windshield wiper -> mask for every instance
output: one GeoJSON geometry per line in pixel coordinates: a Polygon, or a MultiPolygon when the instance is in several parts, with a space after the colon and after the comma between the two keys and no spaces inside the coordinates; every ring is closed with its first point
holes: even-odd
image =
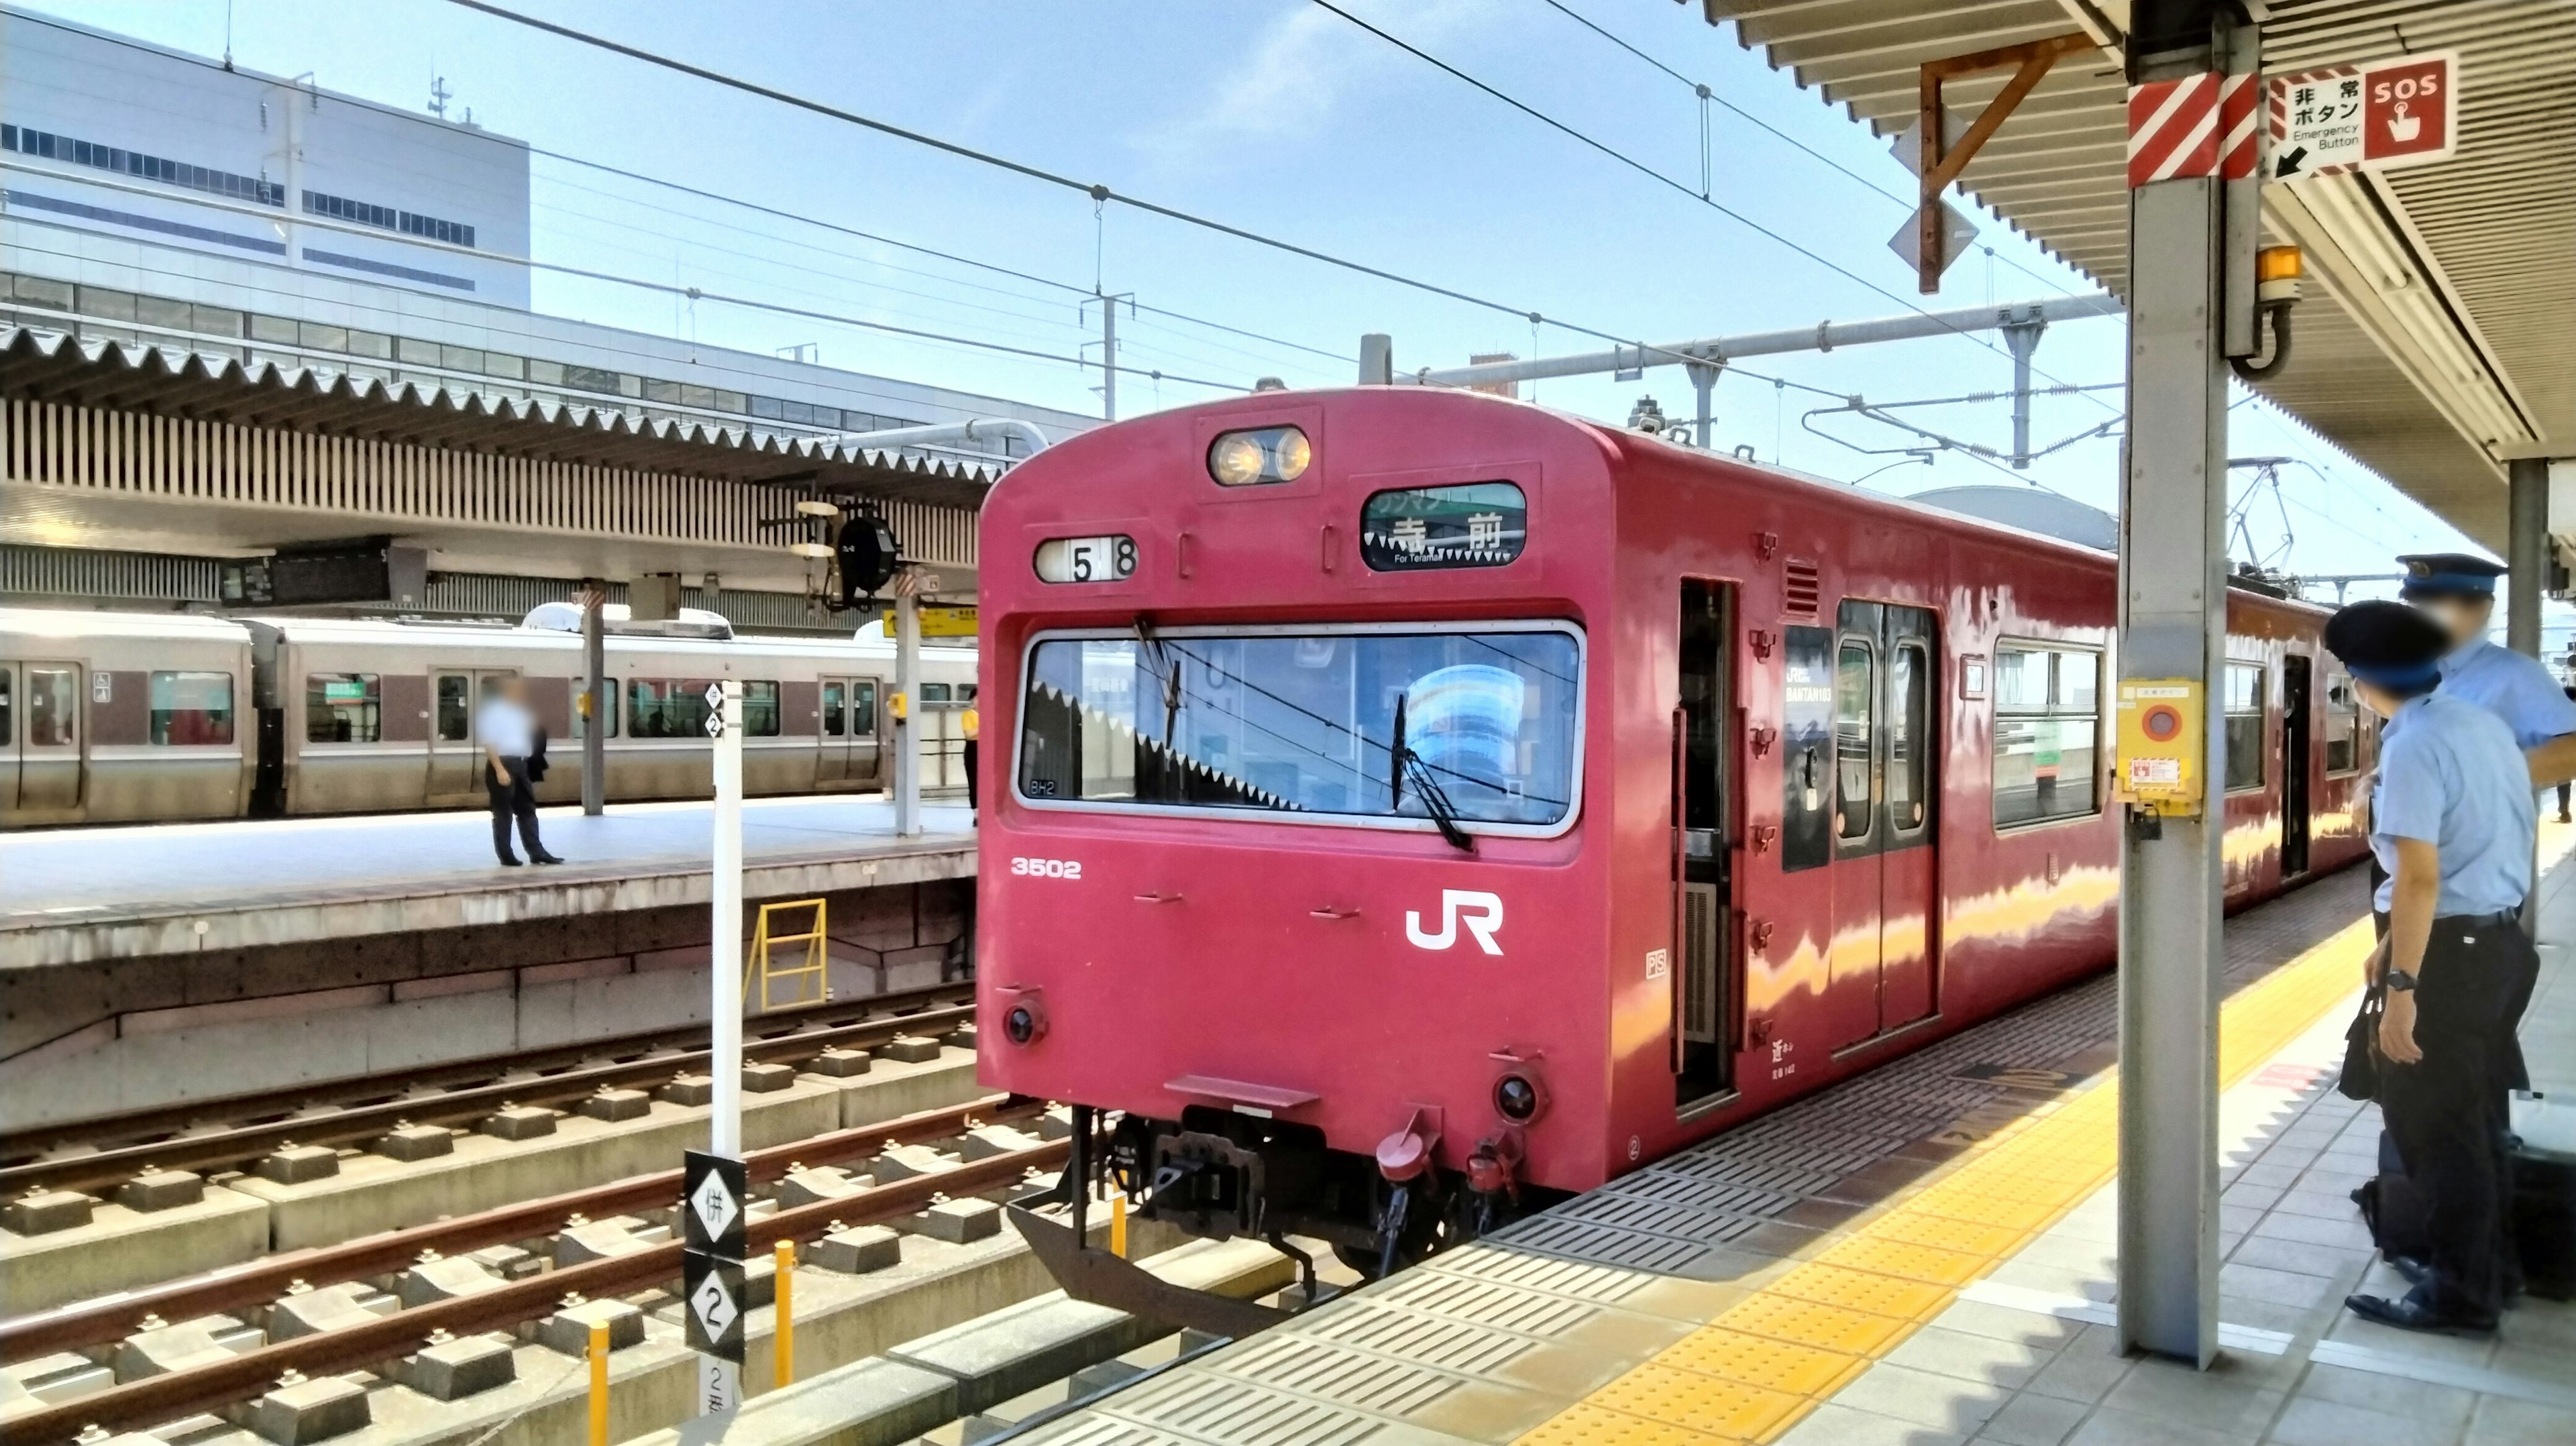
{"type": "Polygon", "coordinates": [[[1181,678],[1179,660],[1169,658],[1168,650],[1154,632],[1146,615],[1140,613],[1134,621],[1134,630],[1147,660],[1150,671],[1154,673],[1163,695],[1163,725],[1160,742],[1166,751],[1170,750],[1181,698],[1181,678]]]}
{"type": "Polygon", "coordinates": [[[1390,811],[1400,812],[1406,779],[1410,776],[1424,809],[1446,841],[1460,851],[1475,852],[1474,838],[1460,827],[1458,813],[1427,764],[1406,742],[1406,698],[1398,695],[1389,754],[1391,792],[1390,811]]]}

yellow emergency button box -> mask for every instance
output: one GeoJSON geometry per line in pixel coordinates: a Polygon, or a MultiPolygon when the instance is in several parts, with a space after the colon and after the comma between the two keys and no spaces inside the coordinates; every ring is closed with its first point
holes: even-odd
{"type": "Polygon", "coordinates": [[[2199,681],[2189,679],[2125,680],[2119,684],[2116,709],[2117,755],[2115,785],[2122,798],[2162,816],[2194,817],[2202,811],[2205,783],[2203,692],[2199,681]]]}

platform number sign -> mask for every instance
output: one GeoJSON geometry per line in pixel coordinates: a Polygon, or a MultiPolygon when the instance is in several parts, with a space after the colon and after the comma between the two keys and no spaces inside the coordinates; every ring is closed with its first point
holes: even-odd
{"type": "Polygon", "coordinates": [[[744,1349],[742,1320],[749,1307],[742,1262],[748,1249],[748,1170],[743,1159],[702,1151],[685,1151],[681,1217],[683,1229],[683,1316],[688,1345],[703,1355],[701,1414],[730,1408],[737,1383],[734,1376],[742,1362],[744,1349]]]}
{"type": "Polygon", "coordinates": [[[2459,112],[2458,52],[2436,51],[2268,77],[2266,87],[2266,155],[2261,172],[2266,179],[2280,181],[2444,160],[2455,152],[2459,112]]]}

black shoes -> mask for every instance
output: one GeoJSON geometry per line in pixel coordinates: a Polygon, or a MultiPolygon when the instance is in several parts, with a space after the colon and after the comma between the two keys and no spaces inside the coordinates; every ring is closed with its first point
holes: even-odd
{"type": "Polygon", "coordinates": [[[2401,1299],[2392,1301],[2382,1297],[2358,1294],[2347,1297],[2345,1306],[2362,1318],[2400,1329],[2452,1335],[2484,1334],[2495,1330],[2494,1318],[2478,1319],[2447,1316],[2430,1307],[2420,1287],[2401,1299]]]}
{"type": "Polygon", "coordinates": [[[508,867],[517,867],[522,866],[522,861],[514,855],[505,853],[498,856],[498,861],[501,866],[508,867]]]}
{"type": "Polygon", "coordinates": [[[566,861],[562,858],[543,851],[531,851],[531,861],[539,865],[560,865],[566,861]]]}

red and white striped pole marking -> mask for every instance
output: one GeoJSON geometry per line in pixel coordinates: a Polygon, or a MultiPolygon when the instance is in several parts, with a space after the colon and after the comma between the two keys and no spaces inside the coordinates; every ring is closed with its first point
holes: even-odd
{"type": "Polygon", "coordinates": [[[2210,177],[2240,179],[2253,174],[2256,158],[2258,77],[2207,72],[2131,87],[2128,105],[2128,185],[2133,188],[2158,181],[2210,177]]]}

